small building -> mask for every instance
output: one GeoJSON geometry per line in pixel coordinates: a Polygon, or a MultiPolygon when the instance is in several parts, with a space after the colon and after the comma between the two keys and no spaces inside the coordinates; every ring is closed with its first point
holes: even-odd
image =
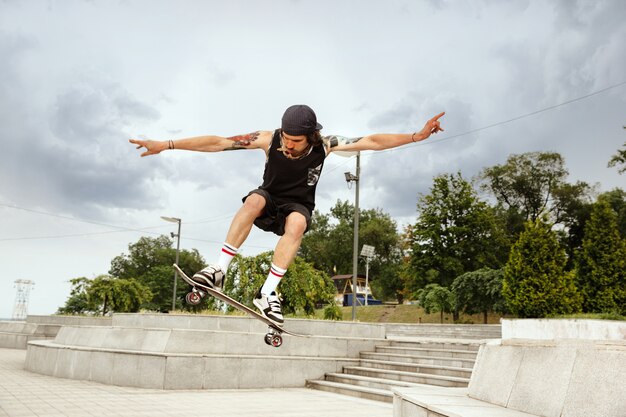
{"type": "MultiPolygon", "coordinates": [[[[352,299],[353,295],[352,284],[353,274],[346,274],[344,275],[336,275],[332,277],[334,283],[337,290],[337,293],[335,297],[335,302],[344,306],[352,306],[352,299]]],[[[358,273],[357,278],[356,299],[357,305],[365,305],[365,298],[367,293],[367,305],[378,305],[382,304],[382,301],[374,299],[371,293],[371,288],[366,287],[366,276],[358,273]]]]}

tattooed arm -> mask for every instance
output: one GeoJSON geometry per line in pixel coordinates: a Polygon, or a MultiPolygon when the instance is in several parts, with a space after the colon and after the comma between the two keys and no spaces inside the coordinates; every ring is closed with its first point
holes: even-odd
{"type": "Polygon", "coordinates": [[[433,134],[443,130],[438,119],[442,117],[446,112],[442,112],[434,117],[427,121],[422,130],[413,133],[403,134],[390,134],[378,133],[362,137],[350,138],[339,136],[329,136],[323,137],[327,152],[340,151],[350,151],[381,150],[388,149],[414,142],[425,140],[433,134]]]}
{"type": "Polygon", "coordinates": [[[174,149],[207,152],[215,152],[245,149],[264,149],[267,153],[272,136],[272,132],[268,131],[257,131],[257,132],[229,137],[224,137],[211,135],[194,137],[184,139],[160,141],[130,139],[129,142],[137,145],[137,149],[144,147],[147,151],[140,155],[145,156],[157,154],[165,150],[174,149]]]}

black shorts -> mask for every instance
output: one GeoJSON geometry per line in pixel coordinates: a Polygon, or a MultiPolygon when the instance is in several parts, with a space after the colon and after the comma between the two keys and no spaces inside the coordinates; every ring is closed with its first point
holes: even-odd
{"type": "Polygon", "coordinates": [[[309,230],[311,223],[311,213],[305,206],[299,203],[281,201],[271,196],[267,191],[260,189],[254,189],[242,199],[243,203],[252,194],[258,194],[265,198],[266,204],[263,214],[253,222],[256,226],[265,231],[270,231],[282,237],[285,232],[286,217],[293,212],[297,212],[301,214],[305,217],[307,225],[305,232],[309,230]]]}

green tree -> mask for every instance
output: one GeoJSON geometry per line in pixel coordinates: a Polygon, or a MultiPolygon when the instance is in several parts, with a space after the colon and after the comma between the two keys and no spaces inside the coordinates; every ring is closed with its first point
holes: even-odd
{"type": "MultiPolygon", "coordinates": [[[[338,201],[328,214],[314,213],[311,228],[303,238],[299,254],[306,261],[312,263],[315,268],[331,275],[338,273],[352,273],[353,263],[354,206],[347,202],[338,201]]],[[[404,283],[398,280],[397,269],[402,261],[396,222],[387,214],[378,209],[359,210],[359,239],[360,245],[366,244],[374,246],[376,255],[369,263],[369,274],[375,295],[387,298],[396,298],[401,295],[404,283]]],[[[364,259],[360,258],[359,268],[361,273],[365,273],[365,264],[364,259]]]]}
{"type": "Polygon", "coordinates": [[[568,208],[575,206],[575,201],[587,199],[591,188],[585,183],[567,184],[566,179],[568,174],[563,157],[559,153],[551,152],[530,152],[528,153],[510,155],[505,164],[486,168],[482,172],[480,177],[483,181],[483,188],[489,191],[496,199],[505,212],[512,217],[509,231],[515,235],[515,230],[521,230],[520,220],[535,220],[548,212],[553,223],[561,223],[568,212],[568,208]]]}
{"type": "Polygon", "coordinates": [[[92,280],[86,291],[87,298],[92,306],[96,306],[99,311],[104,315],[111,311],[116,312],[138,312],[141,304],[152,298],[152,294],[147,286],[143,285],[136,280],[132,279],[122,279],[116,278],[106,275],[101,275],[92,280]]]}
{"type": "Polygon", "coordinates": [[[619,188],[612,189],[613,190],[603,193],[598,196],[598,201],[604,201],[608,203],[615,213],[617,217],[616,219],[617,227],[621,237],[626,239],[626,191],[619,188]]]}
{"type": "Polygon", "coordinates": [[[90,305],[87,295],[87,290],[91,282],[92,281],[85,277],[80,277],[78,278],[70,279],[71,287],[70,295],[66,301],[64,306],[58,308],[57,314],[87,314],[91,313],[95,310],[94,306],[90,305]]]}
{"type": "Polygon", "coordinates": [[[110,312],[135,312],[139,311],[141,304],[152,298],[152,294],[148,288],[137,281],[133,279],[120,279],[112,277],[108,275],[101,275],[93,279],[88,279],[84,277],[69,280],[72,284],[72,290],[70,296],[63,307],[59,308],[58,312],[62,314],[100,314],[105,315],[110,312]]]}
{"type": "Polygon", "coordinates": [[[565,271],[566,259],[566,253],[559,243],[556,235],[545,220],[539,219],[527,222],[525,229],[511,249],[509,260],[504,268],[503,294],[512,313],[521,317],[544,317],[557,314],[569,314],[580,310],[581,298],[576,290],[574,282],[574,273],[565,271]]]}
{"type": "Polygon", "coordinates": [[[440,312],[440,323],[444,323],[444,313],[451,313],[456,310],[454,293],[448,289],[437,284],[430,284],[418,291],[417,295],[421,306],[422,306],[427,314],[434,312],[440,312]]]}
{"type": "Polygon", "coordinates": [[[461,173],[441,175],[435,178],[430,194],[421,196],[418,205],[419,217],[417,223],[408,230],[412,249],[411,266],[414,274],[408,288],[413,292],[432,282],[448,288],[457,276],[469,271],[473,271],[484,267],[499,268],[505,261],[509,246],[495,212],[488,204],[480,200],[469,182],[462,178],[461,173]]]}
{"type": "MultiPolygon", "coordinates": [[[[173,241],[164,235],[154,238],[142,237],[136,242],[129,245],[127,254],[119,255],[112,260],[109,274],[119,279],[135,279],[140,283],[148,287],[153,295],[151,299],[145,301],[141,308],[166,312],[171,310],[174,273],[172,266],[176,258],[176,251],[173,247],[173,241]]],[[[191,250],[181,250],[179,254],[179,266],[187,273],[192,275],[207,265],[196,249],[191,250]]],[[[207,297],[205,303],[195,307],[187,306],[182,301],[189,287],[182,279],[178,278],[176,300],[177,307],[195,310],[204,308],[213,301],[207,297]]]]}
{"type": "MultiPolygon", "coordinates": [[[[283,313],[287,314],[302,311],[308,315],[312,314],[317,306],[329,303],[333,300],[336,290],[334,285],[326,273],[316,270],[311,264],[306,262],[300,257],[296,257],[284,276],[278,289],[282,297],[283,313]]],[[[260,254],[254,257],[244,257],[237,254],[229,269],[229,278],[225,284],[225,293],[247,305],[252,306],[252,300],[258,290],[263,284],[267,276],[271,263],[273,252],[269,251],[260,254]]]]}
{"type": "Polygon", "coordinates": [[[452,286],[452,290],[455,296],[457,304],[457,308],[467,314],[483,313],[483,323],[488,324],[488,313],[492,311],[504,312],[505,308],[505,303],[502,294],[503,271],[484,268],[479,270],[465,273],[455,279],[452,286]]]}
{"type": "Polygon", "coordinates": [[[618,172],[621,174],[626,172],[626,142],[622,145],[622,149],[618,149],[617,153],[609,160],[608,167],[618,166],[618,172]]]}
{"type": "Polygon", "coordinates": [[[606,199],[601,199],[594,205],[591,218],[585,227],[585,235],[578,258],[577,279],[584,297],[583,309],[588,312],[616,312],[620,314],[626,314],[626,241],[620,235],[617,223],[617,216],[606,199]]]}

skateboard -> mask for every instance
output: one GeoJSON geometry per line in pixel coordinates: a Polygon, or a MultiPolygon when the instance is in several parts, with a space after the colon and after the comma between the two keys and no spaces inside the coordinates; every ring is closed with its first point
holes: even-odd
{"type": "Polygon", "coordinates": [[[298,337],[305,337],[305,335],[294,333],[287,330],[283,327],[273,322],[258,312],[223,293],[210,288],[203,287],[198,285],[182,271],[177,264],[173,264],[173,266],[183,280],[189,284],[192,288],[190,292],[186,294],[185,299],[188,304],[193,305],[199,304],[204,297],[208,294],[218,299],[260,321],[268,325],[268,329],[264,339],[265,343],[274,347],[280,347],[283,341],[282,334],[283,333],[298,337]]]}

